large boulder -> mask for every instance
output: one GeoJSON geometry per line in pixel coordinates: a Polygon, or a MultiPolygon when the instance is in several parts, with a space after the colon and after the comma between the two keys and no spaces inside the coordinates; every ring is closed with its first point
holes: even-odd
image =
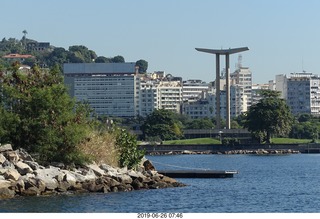
{"type": "Polygon", "coordinates": [[[6,144],[1,146],[0,144],[0,154],[1,152],[12,151],[13,150],[11,144],[6,144]]]}
{"type": "Polygon", "coordinates": [[[0,180],[0,188],[8,188],[13,185],[12,184],[9,180],[8,180],[0,180]]]}
{"type": "Polygon", "coordinates": [[[15,169],[15,168],[14,164],[7,160],[5,160],[2,164],[2,168],[7,169],[15,169]]]}
{"type": "Polygon", "coordinates": [[[15,191],[8,188],[0,188],[0,199],[6,199],[13,198],[15,195],[15,191]]]}
{"type": "Polygon", "coordinates": [[[77,181],[75,176],[70,173],[66,173],[63,178],[63,181],[66,182],[71,186],[75,186],[75,185],[77,181]]]}
{"type": "Polygon", "coordinates": [[[99,177],[105,175],[105,171],[98,166],[99,165],[94,164],[90,164],[85,166],[90,170],[91,169],[95,174],[95,175],[99,177]]]}
{"type": "Polygon", "coordinates": [[[146,160],[143,162],[143,166],[145,170],[146,171],[150,171],[148,170],[153,171],[155,170],[155,168],[151,162],[150,160],[146,160]]]}
{"type": "Polygon", "coordinates": [[[21,148],[17,150],[16,151],[16,152],[19,156],[20,159],[24,161],[30,161],[34,162],[34,160],[31,156],[31,155],[26,152],[27,151],[21,148]]]}
{"type": "Polygon", "coordinates": [[[19,156],[17,152],[15,151],[6,151],[3,153],[7,160],[14,164],[18,162],[19,158],[19,156]]]}
{"type": "Polygon", "coordinates": [[[46,168],[40,165],[36,162],[32,161],[24,160],[25,165],[26,164],[34,170],[43,169],[44,169],[46,168]]]}
{"type": "Polygon", "coordinates": [[[133,180],[132,179],[129,175],[125,174],[120,174],[116,177],[118,178],[120,183],[125,184],[131,184],[133,180]]]}
{"type": "Polygon", "coordinates": [[[15,166],[18,172],[22,175],[24,175],[28,173],[32,173],[33,171],[33,170],[30,166],[25,163],[21,161],[20,161],[16,163],[15,166]]]}
{"type": "Polygon", "coordinates": [[[17,181],[21,175],[19,173],[16,169],[8,169],[4,174],[3,176],[6,178],[4,179],[11,180],[17,181]]]}
{"type": "Polygon", "coordinates": [[[0,153],[0,165],[2,165],[6,160],[6,158],[4,157],[5,156],[0,153]]]}

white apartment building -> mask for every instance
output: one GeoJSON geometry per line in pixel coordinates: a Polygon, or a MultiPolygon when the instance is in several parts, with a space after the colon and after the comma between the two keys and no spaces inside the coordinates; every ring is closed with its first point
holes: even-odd
{"type": "Polygon", "coordinates": [[[174,111],[178,113],[180,112],[180,106],[182,102],[182,86],[181,81],[160,81],[157,85],[157,103],[158,109],[165,109],[174,111]]]}
{"type": "Polygon", "coordinates": [[[87,101],[99,116],[106,115],[104,116],[125,117],[135,117],[138,113],[140,84],[139,79],[136,75],[138,73],[134,63],[68,63],[64,65],[64,77],[65,83],[69,88],[69,92],[71,96],[76,98],[79,101],[87,101]]]}
{"type": "Polygon", "coordinates": [[[194,102],[200,99],[203,92],[208,92],[211,88],[210,84],[202,81],[203,80],[186,80],[188,81],[183,81],[183,87],[182,91],[183,101],[194,102]]]}
{"type": "Polygon", "coordinates": [[[252,90],[252,72],[250,71],[248,67],[239,67],[234,73],[230,74],[231,84],[232,85],[237,85],[243,88],[243,94],[247,96],[247,106],[249,107],[251,106],[252,90]]]}
{"type": "Polygon", "coordinates": [[[191,118],[193,119],[206,118],[213,118],[215,115],[214,107],[215,101],[215,96],[212,94],[208,94],[206,99],[201,99],[196,101],[190,102],[185,102],[183,103],[181,108],[182,114],[187,115],[191,118]]]}
{"type": "Polygon", "coordinates": [[[276,78],[275,83],[275,90],[280,92],[281,94],[280,98],[287,99],[287,79],[286,75],[282,74],[279,75],[276,75],[275,80],[276,78]]]}
{"type": "Polygon", "coordinates": [[[155,82],[150,80],[144,81],[146,80],[141,80],[140,84],[139,101],[139,115],[145,117],[154,111],[154,109],[159,109],[158,104],[158,93],[157,86],[159,84],[153,83],[155,82]]]}
{"type": "Polygon", "coordinates": [[[300,114],[304,113],[320,116],[320,78],[318,75],[314,75],[311,73],[302,72],[304,73],[292,73],[289,78],[288,77],[286,81],[287,93],[287,103],[291,110],[292,114],[300,114]]]}
{"type": "MultiPolygon", "coordinates": [[[[238,85],[231,85],[230,88],[230,114],[231,118],[237,117],[238,116],[242,113],[247,111],[248,109],[248,107],[247,103],[248,103],[247,99],[247,95],[244,94],[243,87],[238,85]]],[[[225,119],[227,118],[223,117],[221,117],[225,119]]],[[[226,108],[225,104],[224,107],[225,108],[226,108]]]]}

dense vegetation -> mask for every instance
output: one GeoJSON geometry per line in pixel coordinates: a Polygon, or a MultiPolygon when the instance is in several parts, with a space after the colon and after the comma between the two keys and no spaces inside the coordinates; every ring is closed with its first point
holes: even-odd
{"type": "Polygon", "coordinates": [[[77,102],[68,95],[67,90],[63,82],[63,77],[57,65],[48,72],[34,65],[30,72],[23,72],[19,71],[19,63],[14,63],[12,67],[4,72],[0,72],[1,89],[0,90],[0,143],[11,143],[16,148],[23,148],[33,154],[37,155],[38,161],[43,163],[50,162],[63,162],[66,164],[82,164],[93,161],[100,162],[117,158],[111,162],[121,167],[126,166],[133,168],[141,159],[144,153],[139,151],[134,137],[124,130],[120,131],[115,127],[107,129],[96,119],[92,117],[90,106],[77,102]],[[111,139],[116,139],[116,141],[105,142],[111,139]],[[100,157],[103,153],[106,157],[100,157]],[[111,152],[106,154],[107,151],[111,152]]]}
{"type": "Polygon", "coordinates": [[[271,143],[271,137],[274,135],[281,136],[283,137],[288,135],[291,130],[293,122],[293,117],[288,106],[285,102],[285,100],[281,99],[279,92],[275,91],[267,90],[262,90],[261,94],[263,98],[256,104],[251,106],[246,115],[244,126],[250,131],[261,141],[259,142],[266,141],[267,143],[271,143]]]}
{"type": "MultiPolygon", "coordinates": [[[[29,58],[24,60],[21,64],[32,66],[36,64],[37,65],[42,67],[51,68],[57,65],[61,68],[63,63],[124,63],[125,61],[123,56],[119,55],[112,57],[98,56],[95,51],[89,49],[85,46],[81,45],[76,45],[70,46],[67,50],[61,47],[56,47],[52,46],[46,50],[42,51],[37,51],[31,50],[27,46],[28,43],[37,41],[30,39],[26,38],[26,33],[20,40],[13,38],[8,39],[4,38],[0,41],[0,66],[3,66],[7,68],[11,65],[10,61],[2,58],[5,55],[13,53],[22,54],[30,54],[36,57],[35,59],[29,58]]],[[[148,62],[142,59],[141,59],[136,62],[136,64],[139,68],[139,73],[146,73],[148,66],[148,62]]]]}

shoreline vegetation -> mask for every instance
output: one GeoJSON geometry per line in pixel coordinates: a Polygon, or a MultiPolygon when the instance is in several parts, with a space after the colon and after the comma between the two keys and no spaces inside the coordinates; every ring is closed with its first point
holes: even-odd
{"type": "Polygon", "coordinates": [[[49,195],[70,194],[92,192],[99,192],[103,193],[138,190],[143,189],[156,189],[174,187],[181,187],[185,185],[171,178],[158,173],[150,161],[144,158],[137,167],[136,170],[126,168],[116,168],[106,164],[102,164],[98,165],[94,163],[76,167],[78,168],[65,169],[63,163],[53,163],[45,167],[39,164],[23,149],[13,150],[10,144],[0,145],[0,199],[12,198],[18,196],[30,196],[49,195]]]}

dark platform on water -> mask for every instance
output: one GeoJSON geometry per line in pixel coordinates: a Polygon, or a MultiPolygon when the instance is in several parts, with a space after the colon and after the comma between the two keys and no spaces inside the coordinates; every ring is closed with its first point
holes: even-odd
{"type": "Polygon", "coordinates": [[[169,177],[176,178],[231,178],[234,176],[233,175],[239,173],[236,171],[229,171],[209,170],[164,170],[162,171],[158,171],[158,173],[162,174],[169,177]]]}

